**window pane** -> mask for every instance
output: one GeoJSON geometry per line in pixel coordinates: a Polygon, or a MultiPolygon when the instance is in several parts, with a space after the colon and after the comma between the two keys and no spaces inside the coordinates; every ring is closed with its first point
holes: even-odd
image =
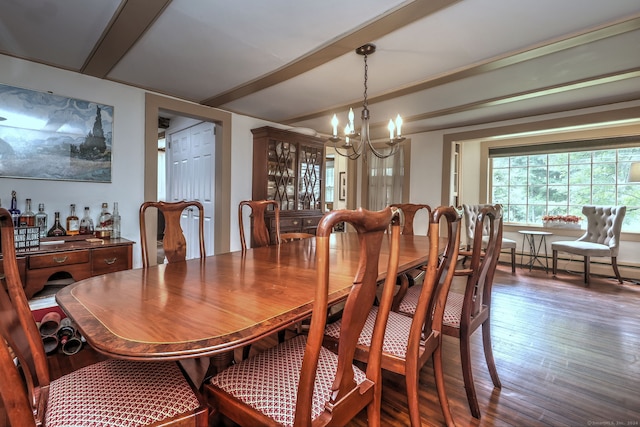
{"type": "Polygon", "coordinates": [[[547,167],[534,167],[529,169],[529,178],[530,176],[529,183],[532,184],[547,184],[547,167]]]}
{"type": "Polygon", "coordinates": [[[568,165],[561,165],[553,166],[549,167],[549,185],[558,184],[567,184],[568,180],[568,165]]]}
{"type": "Polygon", "coordinates": [[[572,185],[577,184],[591,184],[591,175],[592,169],[590,163],[585,165],[571,165],[569,169],[569,180],[572,185]]]}
{"type": "Polygon", "coordinates": [[[593,204],[598,205],[616,205],[616,185],[601,185],[595,186],[595,184],[592,188],[592,198],[593,204]]]}
{"type": "Polygon", "coordinates": [[[508,185],[509,181],[508,176],[509,178],[509,169],[505,168],[494,168],[493,171],[493,185],[508,185]]]}
{"type": "Polygon", "coordinates": [[[602,164],[593,164],[593,184],[610,184],[616,182],[616,163],[604,163],[602,164]]]}
{"type": "Polygon", "coordinates": [[[569,158],[570,163],[573,164],[587,163],[591,164],[591,152],[577,152],[573,153],[570,153],[569,158]]]}

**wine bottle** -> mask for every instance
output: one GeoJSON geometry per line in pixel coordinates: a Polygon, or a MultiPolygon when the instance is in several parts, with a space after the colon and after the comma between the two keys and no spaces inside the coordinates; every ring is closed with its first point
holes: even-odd
{"type": "Polygon", "coordinates": [[[60,214],[59,212],[55,212],[54,217],[54,224],[49,230],[47,234],[48,237],[57,237],[64,236],[66,235],[66,231],[62,226],[60,222],[60,214]]]}
{"type": "Polygon", "coordinates": [[[118,209],[118,202],[114,202],[114,207],[112,217],[112,229],[111,238],[120,238],[121,236],[121,218],[118,209]]]}
{"type": "Polygon", "coordinates": [[[40,237],[42,238],[47,236],[47,230],[48,232],[47,224],[48,216],[45,211],[45,207],[44,203],[39,203],[38,211],[35,215],[35,225],[40,228],[40,237]]]}
{"type": "Polygon", "coordinates": [[[85,206],[84,211],[84,215],[80,222],[79,230],[79,234],[86,235],[91,235],[95,232],[94,228],[94,224],[92,219],[90,216],[90,208],[85,206]]]}
{"type": "Polygon", "coordinates": [[[18,227],[19,225],[20,210],[17,207],[17,198],[15,189],[12,193],[11,205],[10,206],[9,212],[11,215],[14,225],[14,227],[18,227]]]}
{"type": "Polygon", "coordinates": [[[31,227],[35,226],[35,215],[31,208],[31,199],[27,197],[26,201],[25,210],[19,217],[19,226],[23,227],[28,226],[26,227],[31,227]]]}
{"type": "Polygon", "coordinates": [[[70,215],[66,219],[66,223],[67,227],[66,229],[67,235],[75,235],[79,234],[79,220],[75,211],[76,205],[71,203],[70,208],[70,215]]]}

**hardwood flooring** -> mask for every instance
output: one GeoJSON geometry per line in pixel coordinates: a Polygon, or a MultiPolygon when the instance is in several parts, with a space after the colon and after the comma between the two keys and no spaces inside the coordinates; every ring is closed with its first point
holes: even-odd
{"type": "MultiPolygon", "coordinates": [[[[445,336],[443,343],[447,392],[457,426],[640,426],[640,285],[629,282],[620,285],[613,279],[593,276],[589,287],[583,286],[582,276],[561,272],[555,278],[541,270],[518,269],[514,276],[507,264],[498,266],[493,291],[492,324],[493,350],[503,389],[494,389],[485,364],[480,330],[472,338],[472,352],[475,382],[482,415],[479,421],[470,415],[462,381],[457,340],[445,336]]],[[[384,372],[382,426],[409,426],[403,376],[384,372]]],[[[435,391],[432,368],[429,362],[421,372],[420,397],[423,425],[444,425],[435,391]]],[[[90,348],[73,357],[59,356],[51,359],[52,374],[56,376],[91,362],[98,357],[90,348]]],[[[362,412],[349,426],[367,426],[366,413],[362,412]]]]}

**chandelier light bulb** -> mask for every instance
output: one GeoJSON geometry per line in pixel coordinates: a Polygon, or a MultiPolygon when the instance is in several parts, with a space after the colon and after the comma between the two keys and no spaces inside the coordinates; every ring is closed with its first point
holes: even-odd
{"type": "Polygon", "coordinates": [[[396,118],[395,126],[397,130],[397,137],[400,138],[401,136],[401,129],[403,122],[403,121],[400,115],[398,114],[396,118]]]}
{"type": "Polygon", "coordinates": [[[331,122],[333,129],[333,136],[336,137],[337,137],[337,127],[339,123],[339,122],[335,113],[332,118],[331,122]]]}
{"type": "Polygon", "coordinates": [[[395,126],[392,120],[390,119],[388,124],[388,128],[390,136],[390,140],[393,140],[394,138],[394,134],[395,126]]]}

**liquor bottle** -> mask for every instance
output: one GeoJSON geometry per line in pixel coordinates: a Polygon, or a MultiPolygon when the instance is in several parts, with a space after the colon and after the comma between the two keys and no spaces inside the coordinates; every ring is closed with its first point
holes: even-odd
{"type": "Polygon", "coordinates": [[[96,237],[101,238],[110,238],[112,229],[112,216],[110,212],[108,212],[108,203],[102,203],[102,210],[98,218],[98,221],[95,228],[95,233],[96,237]]]}
{"type": "Polygon", "coordinates": [[[66,230],[68,235],[75,235],[79,234],[79,220],[76,214],[75,209],[76,205],[71,203],[70,208],[70,215],[66,219],[66,223],[67,227],[66,230]]]}
{"type": "Polygon", "coordinates": [[[31,227],[35,226],[35,215],[31,208],[31,199],[27,197],[26,202],[25,210],[19,217],[19,226],[24,227],[24,226],[31,227]]]}
{"type": "Polygon", "coordinates": [[[39,203],[38,211],[35,215],[35,226],[40,227],[40,237],[42,238],[47,236],[47,230],[48,232],[47,225],[48,216],[44,210],[45,208],[44,203],[39,203]]]}
{"type": "Polygon", "coordinates": [[[94,229],[94,225],[93,221],[90,216],[90,208],[85,206],[84,211],[84,216],[80,221],[79,230],[79,234],[86,235],[90,235],[94,234],[95,230],[94,229]]]}
{"type": "Polygon", "coordinates": [[[62,226],[60,222],[60,214],[59,212],[55,212],[54,217],[54,224],[49,230],[47,234],[48,237],[57,237],[66,235],[66,231],[62,226]]]}
{"type": "Polygon", "coordinates": [[[118,209],[118,202],[114,202],[114,207],[112,217],[112,229],[111,238],[120,238],[121,236],[121,218],[118,209]]]}
{"type": "Polygon", "coordinates": [[[12,193],[11,205],[10,206],[9,212],[11,215],[14,225],[14,227],[18,227],[19,225],[20,210],[17,207],[17,200],[16,193],[15,189],[12,193]]]}

